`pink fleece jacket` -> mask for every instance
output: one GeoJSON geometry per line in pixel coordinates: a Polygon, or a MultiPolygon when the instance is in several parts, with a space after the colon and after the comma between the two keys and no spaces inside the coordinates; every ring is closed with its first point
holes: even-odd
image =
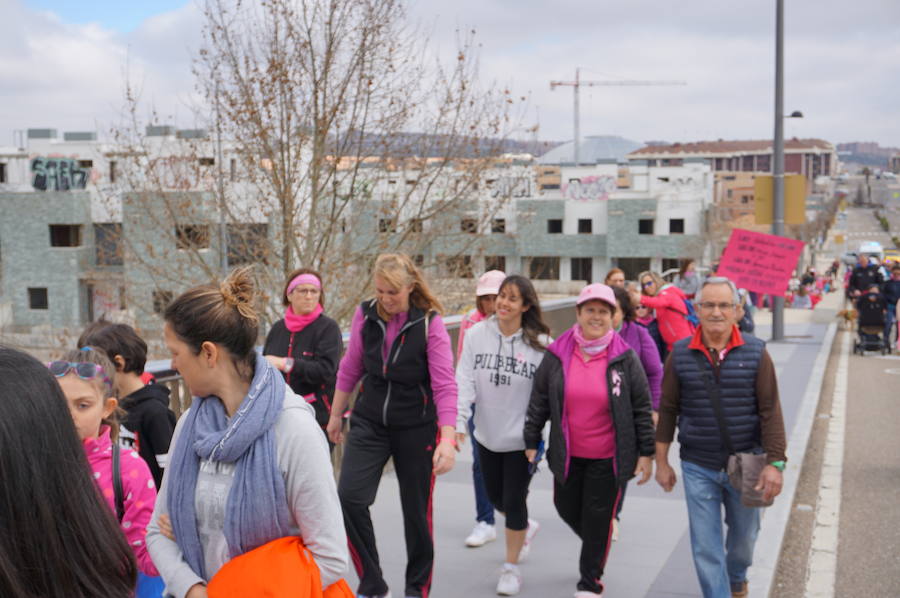
{"type": "Polygon", "coordinates": [[[610,408],[606,376],[608,360],[608,350],[604,350],[585,361],[579,348],[576,343],[574,353],[565,374],[565,408],[567,412],[570,434],[570,456],[591,459],[604,459],[614,457],[616,452],[615,439],[615,431],[610,408]]]}
{"type": "Polygon", "coordinates": [[[465,334],[467,330],[479,322],[487,318],[488,317],[477,309],[474,309],[466,314],[461,321],[458,336],[456,357],[458,361],[462,353],[465,334]]]}
{"type": "Polygon", "coordinates": [[[670,352],[672,351],[674,343],[683,338],[691,337],[695,329],[686,319],[687,309],[683,302],[687,299],[684,294],[677,286],[669,284],[663,286],[657,296],[641,295],[641,304],[656,310],[656,317],[660,333],[670,352]]]}
{"type": "MultiPolygon", "coordinates": [[[[151,559],[145,542],[146,528],[151,518],[157,494],[154,481],[147,465],[137,452],[131,449],[121,448],[120,457],[120,466],[124,506],[124,516],[120,524],[122,530],[135,555],[140,571],[149,576],[158,576],[159,574],[151,559]]],[[[112,470],[112,445],[109,426],[103,425],[97,438],[91,438],[83,440],[83,446],[94,477],[111,510],[115,513],[115,503],[112,470]]]]}
{"type": "MultiPolygon", "coordinates": [[[[453,364],[453,355],[449,335],[440,315],[436,313],[431,320],[428,328],[427,353],[428,367],[439,426],[456,426],[458,396],[453,364]]],[[[337,389],[346,392],[351,392],[364,373],[362,331],[365,317],[360,306],[358,307],[351,322],[350,338],[346,352],[340,363],[337,378],[337,389]]],[[[393,317],[387,322],[385,339],[382,349],[383,358],[387,359],[387,353],[407,319],[409,313],[401,312],[393,317]]]]}

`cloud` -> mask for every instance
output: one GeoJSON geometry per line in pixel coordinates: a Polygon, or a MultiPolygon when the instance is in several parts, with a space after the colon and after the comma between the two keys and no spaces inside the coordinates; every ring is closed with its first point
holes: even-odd
{"type": "MultiPolygon", "coordinates": [[[[642,142],[649,139],[690,140],[725,138],[765,138],[772,135],[774,92],[774,2],[630,0],[626,2],[569,0],[518,0],[514,2],[498,0],[415,0],[409,4],[410,15],[448,59],[452,59],[457,29],[477,28],[482,76],[530,97],[530,109],[522,131],[539,117],[542,139],[566,140],[572,137],[572,88],[549,89],[550,80],[572,80],[576,66],[582,67],[582,79],[681,79],[689,84],[683,87],[584,87],[581,94],[582,134],[619,134],[642,142]]],[[[191,73],[191,54],[201,40],[202,16],[194,4],[152,17],[127,34],[113,32],[94,25],[70,25],[51,14],[28,10],[20,0],[0,0],[4,18],[0,25],[0,101],[0,146],[15,128],[48,127],[69,130],[109,127],[121,106],[125,71],[142,91],[142,97],[183,128],[194,125],[191,107],[201,103],[191,73]]],[[[900,122],[894,111],[900,91],[900,3],[895,0],[856,0],[850,7],[844,0],[794,0],[786,3],[786,111],[801,109],[806,118],[787,121],[786,136],[821,137],[832,141],[871,140],[900,147],[900,122]]]]}
{"type": "Polygon", "coordinates": [[[1,0],[4,17],[0,25],[0,102],[5,107],[0,113],[0,146],[12,140],[12,131],[30,128],[55,128],[61,130],[96,130],[102,134],[113,124],[122,109],[126,74],[143,91],[145,99],[157,104],[163,114],[185,113],[193,91],[188,40],[197,37],[194,31],[199,29],[199,17],[191,5],[147,20],[134,32],[123,34],[105,29],[96,24],[76,25],[64,23],[54,13],[30,11],[18,0],[1,0]]]}
{"type": "MultiPolygon", "coordinates": [[[[582,134],[615,133],[639,140],[654,139],[765,138],[773,134],[775,3],[742,3],[702,0],[687,2],[632,0],[628,2],[561,0],[553,3],[551,11],[543,0],[509,2],[418,0],[413,14],[426,23],[435,23],[435,39],[448,46],[453,26],[475,26],[482,44],[482,74],[511,85],[517,92],[531,90],[531,103],[539,108],[542,138],[570,139],[572,135],[572,88],[549,91],[549,80],[573,78],[575,66],[582,66],[582,79],[678,79],[688,81],[687,87],[583,87],[581,95],[582,134]]],[[[785,110],[802,109],[806,118],[787,122],[787,135],[823,137],[834,141],[866,139],[900,147],[900,123],[894,116],[894,99],[900,91],[900,39],[897,34],[900,21],[900,4],[894,0],[859,0],[850,6],[842,0],[794,0],[785,4],[785,110]]]]}

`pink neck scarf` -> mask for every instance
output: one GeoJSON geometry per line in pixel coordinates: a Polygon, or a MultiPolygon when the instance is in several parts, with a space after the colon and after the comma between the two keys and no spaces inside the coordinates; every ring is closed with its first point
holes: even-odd
{"type": "Polygon", "coordinates": [[[322,314],[323,310],[321,304],[317,304],[314,310],[308,314],[304,315],[298,315],[294,313],[292,307],[288,306],[285,311],[284,321],[287,328],[290,332],[299,332],[322,314]]]}
{"type": "Polygon", "coordinates": [[[606,334],[599,338],[591,340],[587,340],[583,335],[580,324],[574,327],[574,338],[580,349],[589,355],[597,355],[606,349],[612,340],[615,333],[611,328],[606,334]]]}

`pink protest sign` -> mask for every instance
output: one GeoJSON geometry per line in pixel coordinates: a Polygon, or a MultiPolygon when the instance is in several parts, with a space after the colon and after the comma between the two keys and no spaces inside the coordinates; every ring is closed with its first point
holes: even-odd
{"type": "Polygon", "coordinates": [[[724,251],[717,271],[718,275],[730,278],[738,287],[764,294],[781,295],[786,291],[790,279],[804,245],[803,242],[782,237],[735,228],[724,251]]]}

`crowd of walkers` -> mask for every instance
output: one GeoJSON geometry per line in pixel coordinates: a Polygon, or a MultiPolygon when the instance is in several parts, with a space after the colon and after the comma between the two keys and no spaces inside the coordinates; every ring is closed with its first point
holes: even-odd
{"type": "Polygon", "coordinates": [[[540,528],[528,509],[529,485],[544,455],[553,478],[555,511],[581,542],[576,574],[572,571],[576,598],[602,597],[604,571],[631,478],[644,485],[653,476],[667,492],[677,483],[666,453],[678,426],[694,561],[705,597],[745,596],[760,512],[727,480],[727,458],[741,451],[768,455],[754,487],[770,502],[780,491],[785,445],[774,370],[762,342],[753,338],[747,298],[726,278],[702,278],[689,260],[670,284],[649,270],[630,283],[619,268],[579,292],[573,325],[552,338],[533,283],[524,276],[489,270],[477,280],[474,309],[463,317],[455,352],[442,318],[443,306],[414,262],[404,254],[384,254],[375,260],[371,282],[373,294],[353,312],[346,352],[338,323],[326,315],[323,276],[306,267],[289,274],[281,293],[285,315],[270,328],[260,353],[256,290],[250,269],[236,269],[223,282],[191,288],[165,309],[163,335],[175,369],[195,398],[176,425],[167,390],[144,373],[148,346],[131,326],[101,321],[88,326],[73,350],[45,366],[17,351],[0,347],[0,395],[8,415],[0,420],[0,471],[5,479],[31,480],[30,484],[3,484],[0,515],[0,596],[120,596],[192,598],[238,596],[380,598],[392,595],[382,571],[371,511],[386,463],[392,463],[399,487],[407,561],[402,597],[429,597],[435,561],[432,521],[435,478],[453,469],[457,452],[470,442],[476,513],[473,531],[459,541],[474,549],[496,539],[496,515],[504,522],[505,554],[496,585],[497,595],[517,595],[527,581],[521,568],[540,528]],[[336,483],[330,452],[342,443],[344,451],[336,483]],[[344,579],[351,562],[360,581],[354,593],[344,579]],[[729,530],[723,542],[721,507],[729,530]]]}

